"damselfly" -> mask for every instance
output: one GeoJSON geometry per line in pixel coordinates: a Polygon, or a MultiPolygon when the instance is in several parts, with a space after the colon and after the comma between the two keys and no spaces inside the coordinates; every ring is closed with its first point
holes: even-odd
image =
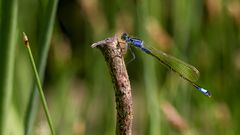
{"type": "Polygon", "coordinates": [[[127,33],[123,33],[121,37],[121,39],[125,41],[125,42],[134,46],[138,48],[144,52],[154,57],[155,58],[168,68],[170,69],[181,76],[182,78],[186,80],[194,86],[194,87],[205,95],[209,97],[211,97],[211,95],[209,91],[201,87],[195,83],[194,83],[199,77],[199,72],[195,67],[184,62],[178,59],[163,52],[155,49],[151,49],[144,46],[144,42],[141,39],[129,37],[127,33]]]}

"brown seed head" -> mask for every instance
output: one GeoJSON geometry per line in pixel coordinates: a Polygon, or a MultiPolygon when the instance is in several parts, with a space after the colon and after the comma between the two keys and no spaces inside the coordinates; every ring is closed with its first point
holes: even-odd
{"type": "Polygon", "coordinates": [[[23,37],[24,45],[27,47],[29,45],[29,41],[27,35],[26,36],[25,32],[23,32],[23,37]]]}

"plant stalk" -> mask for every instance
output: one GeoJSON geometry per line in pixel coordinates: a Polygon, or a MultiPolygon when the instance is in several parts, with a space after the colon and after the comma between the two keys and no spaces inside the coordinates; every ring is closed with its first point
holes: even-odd
{"type": "Polygon", "coordinates": [[[131,88],[129,79],[124,60],[122,48],[120,46],[120,41],[119,43],[116,34],[114,37],[105,39],[105,40],[95,43],[90,47],[94,48],[96,47],[100,49],[105,58],[105,60],[108,66],[111,76],[115,91],[115,97],[117,113],[116,130],[116,134],[119,135],[131,135],[132,133],[132,124],[133,114],[132,103],[131,88]]]}
{"type": "Polygon", "coordinates": [[[51,118],[50,113],[49,113],[47,104],[43,91],[41,84],[40,78],[39,78],[36,66],[34,60],[31,50],[29,43],[29,41],[25,33],[23,33],[24,38],[24,42],[25,46],[28,50],[29,57],[31,62],[32,68],[34,72],[35,78],[37,83],[38,91],[40,95],[40,97],[45,113],[47,118],[48,124],[50,128],[52,135],[56,135],[55,134],[51,118]]]}

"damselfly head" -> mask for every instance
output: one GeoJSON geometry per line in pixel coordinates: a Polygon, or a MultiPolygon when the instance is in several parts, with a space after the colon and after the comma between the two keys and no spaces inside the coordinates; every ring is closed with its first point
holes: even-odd
{"type": "Polygon", "coordinates": [[[129,38],[128,34],[124,32],[121,37],[121,39],[125,41],[129,38]]]}

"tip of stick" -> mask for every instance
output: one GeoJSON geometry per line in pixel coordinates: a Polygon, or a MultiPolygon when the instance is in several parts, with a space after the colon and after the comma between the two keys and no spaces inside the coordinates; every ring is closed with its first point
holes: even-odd
{"type": "Polygon", "coordinates": [[[112,37],[110,37],[103,40],[95,43],[90,46],[93,48],[100,46],[104,46],[104,45],[112,43],[117,41],[117,35],[116,34],[112,37]]]}
{"type": "Polygon", "coordinates": [[[29,45],[29,41],[27,35],[26,36],[25,32],[23,32],[23,37],[24,45],[27,47],[29,45]]]}

